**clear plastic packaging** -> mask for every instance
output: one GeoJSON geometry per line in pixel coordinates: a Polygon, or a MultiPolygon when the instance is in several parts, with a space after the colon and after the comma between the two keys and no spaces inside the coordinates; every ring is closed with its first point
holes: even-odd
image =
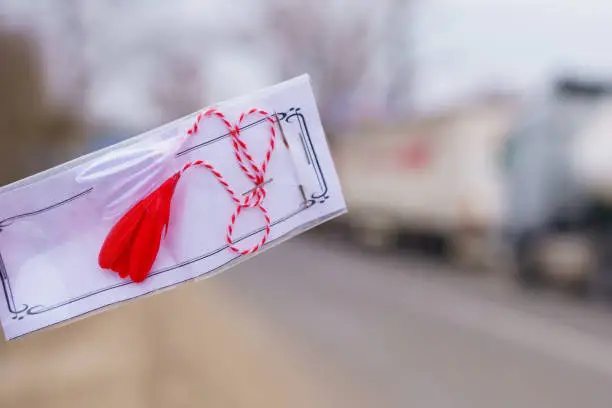
{"type": "Polygon", "coordinates": [[[179,169],[177,165],[176,156],[187,138],[183,135],[168,139],[159,141],[147,141],[118,150],[113,150],[94,160],[78,173],[75,179],[77,183],[87,186],[96,185],[103,194],[96,194],[95,198],[103,209],[103,219],[117,219],[128,208],[150,193],[166,179],[179,169]]]}
{"type": "Polygon", "coordinates": [[[197,134],[188,135],[200,111],[109,148],[83,157],[0,189],[0,277],[5,297],[0,300],[0,317],[6,338],[14,338],[50,326],[69,321],[94,311],[186,282],[215,275],[299,233],[345,212],[346,206],[325,137],[308,77],[303,76],[249,96],[217,105],[233,126],[242,126],[242,134],[256,163],[266,159],[270,144],[270,118],[274,115],[277,142],[265,173],[265,192],[260,197],[269,217],[269,222],[257,208],[244,208],[234,226],[237,204],[210,168],[195,165],[181,175],[172,199],[167,230],[146,279],[137,283],[126,278],[112,268],[101,268],[99,259],[103,246],[114,227],[138,202],[152,193],[175,173],[198,161],[210,162],[227,182],[236,197],[247,197],[255,186],[237,164],[234,146],[226,125],[218,118],[212,117],[203,122],[197,134]],[[268,241],[253,254],[234,252],[228,242],[228,225],[232,225],[232,239],[242,248],[251,248],[269,234],[268,241]],[[270,112],[267,117],[253,116],[244,121],[239,118],[254,107],[270,112]],[[281,142],[281,134],[288,140],[286,144],[281,142]]]}

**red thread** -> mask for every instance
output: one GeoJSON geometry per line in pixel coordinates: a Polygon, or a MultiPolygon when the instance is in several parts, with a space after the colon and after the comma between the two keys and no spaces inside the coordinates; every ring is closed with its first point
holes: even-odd
{"type": "Polygon", "coordinates": [[[255,186],[245,197],[238,196],[220,173],[213,165],[203,160],[197,160],[186,164],[183,169],[164,182],[161,186],[130,209],[113,228],[105,240],[99,255],[99,263],[102,268],[114,270],[123,278],[129,276],[135,283],[144,280],[152,267],[169,224],[170,206],[176,185],[185,171],[197,167],[205,168],[213,175],[228,194],[236,206],[228,225],[225,239],[229,249],[238,254],[245,255],[257,252],[267,241],[271,228],[271,220],[268,212],[262,204],[266,196],[264,185],[266,172],[274,150],[276,133],[274,127],[274,121],[266,111],[253,108],[239,117],[238,123],[234,126],[228,121],[223,113],[213,109],[209,109],[203,113],[198,114],[192,127],[187,132],[188,136],[199,132],[200,122],[205,118],[218,117],[226,127],[230,136],[235,158],[240,169],[255,186]],[[261,164],[257,165],[248,150],[247,144],[241,137],[241,129],[244,119],[254,115],[262,115],[270,126],[270,139],[268,149],[261,164]],[[263,235],[260,241],[252,247],[247,249],[237,248],[233,239],[234,227],[243,209],[256,208],[262,213],[265,221],[263,235]]]}

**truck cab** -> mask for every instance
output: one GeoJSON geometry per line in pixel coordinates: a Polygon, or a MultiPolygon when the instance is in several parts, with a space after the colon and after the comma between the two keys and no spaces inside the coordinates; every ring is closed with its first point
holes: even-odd
{"type": "Polygon", "coordinates": [[[612,96],[611,84],[574,79],[564,79],[556,82],[552,89],[529,104],[506,138],[503,160],[505,187],[505,201],[504,232],[510,247],[518,282],[528,287],[545,283],[553,283],[580,290],[607,290],[612,259],[607,253],[612,252],[612,205],[587,183],[578,170],[576,156],[577,146],[601,116],[612,114],[603,108],[609,104],[612,96]]]}

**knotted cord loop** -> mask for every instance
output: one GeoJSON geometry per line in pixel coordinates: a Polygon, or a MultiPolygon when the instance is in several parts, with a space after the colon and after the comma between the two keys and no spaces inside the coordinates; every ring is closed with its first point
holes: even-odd
{"type": "Polygon", "coordinates": [[[196,160],[185,165],[181,173],[193,167],[199,167],[207,169],[217,180],[221,184],[236,206],[227,228],[226,239],[229,248],[234,252],[244,255],[255,252],[266,243],[270,233],[271,225],[271,219],[263,203],[266,197],[265,178],[271,156],[275,148],[276,131],[274,125],[274,121],[266,111],[257,109],[252,109],[241,114],[237,124],[233,125],[229,122],[223,113],[214,109],[210,109],[197,116],[194,124],[187,132],[188,136],[198,132],[202,120],[206,118],[217,118],[222,122],[229,132],[236,161],[242,172],[253,183],[254,187],[246,196],[241,197],[236,193],[218,170],[209,162],[202,160],[196,160]],[[256,207],[262,214],[265,220],[264,231],[261,241],[250,248],[246,249],[237,248],[234,244],[233,235],[236,222],[243,210],[256,207]],[[262,116],[269,126],[270,136],[268,148],[261,164],[257,165],[252,155],[249,151],[247,143],[241,138],[241,128],[244,121],[251,116],[262,116]]]}

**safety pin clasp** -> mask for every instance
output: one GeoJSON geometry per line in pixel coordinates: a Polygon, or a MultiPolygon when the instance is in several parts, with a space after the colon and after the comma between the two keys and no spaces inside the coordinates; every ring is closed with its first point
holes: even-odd
{"type": "MultiPolygon", "coordinates": [[[[278,116],[277,112],[274,112],[274,116],[278,125],[283,143],[285,145],[286,149],[290,151],[290,146],[287,139],[281,122],[278,116]]],[[[291,160],[294,170],[295,175],[296,173],[296,177],[301,184],[298,184],[298,188],[302,197],[304,203],[309,203],[306,194],[305,189],[301,182],[297,176],[298,172],[297,171],[295,161],[291,160]]]]}
{"type": "Polygon", "coordinates": [[[261,183],[254,186],[254,187],[247,191],[241,194],[244,196],[248,195],[249,194],[258,188],[262,187],[268,184],[273,181],[273,178],[271,178],[261,183]]]}

